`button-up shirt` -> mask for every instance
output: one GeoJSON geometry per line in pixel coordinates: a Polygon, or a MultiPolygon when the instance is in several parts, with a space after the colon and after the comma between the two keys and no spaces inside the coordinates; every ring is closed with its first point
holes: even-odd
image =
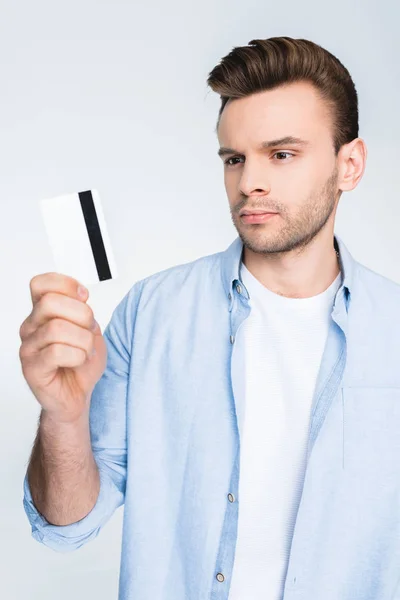
{"type": "MultiPolygon", "coordinates": [[[[91,444],[100,475],[101,490],[93,510],[77,523],[59,527],[48,523],[33,504],[26,476],[24,482],[24,505],[35,539],[58,551],[75,550],[96,537],[119,505],[124,504],[119,600],[228,600],[234,561],[240,499],[238,492],[240,471],[240,439],[231,376],[231,359],[237,333],[250,311],[249,294],[240,278],[243,243],[238,238],[224,251],[161,271],[135,283],[116,307],[104,332],[108,352],[107,367],[92,393],[90,415],[91,444]]],[[[343,280],[335,296],[328,335],[312,403],[303,486],[288,561],[283,600],[397,600],[400,595],[400,285],[356,262],[337,234],[333,240],[338,251],[343,280]]]]}

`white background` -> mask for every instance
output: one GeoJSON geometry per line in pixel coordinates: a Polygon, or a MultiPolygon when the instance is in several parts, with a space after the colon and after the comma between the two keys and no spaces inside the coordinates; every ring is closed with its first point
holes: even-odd
{"type": "Polygon", "coordinates": [[[103,330],[115,306],[135,281],[165,268],[225,249],[237,235],[230,219],[215,128],[220,100],[206,85],[207,73],[235,46],[247,44],[252,39],[283,35],[310,39],[334,53],[350,70],[359,94],[360,134],[365,140],[369,151],[365,176],[354,192],[342,194],[335,229],[357,260],[400,283],[399,108],[399,5],[395,2],[266,2],[262,0],[182,0],[131,2],[116,0],[0,1],[0,283],[2,324],[0,346],[0,597],[5,600],[107,600],[117,597],[123,508],[118,510],[97,539],[74,553],[58,554],[33,540],[22,504],[22,484],[36,428],[39,407],[22,376],[19,360],[19,326],[32,309],[28,282],[36,274],[55,270],[39,209],[39,199],[94,188],[99,190],[120,277],[91,287],[89,301],[103,330]]]}

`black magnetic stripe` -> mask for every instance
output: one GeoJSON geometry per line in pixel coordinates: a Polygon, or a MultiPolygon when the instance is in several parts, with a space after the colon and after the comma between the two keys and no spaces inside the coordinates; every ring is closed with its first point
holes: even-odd
{"type": "Polygon", "coordinates": [[[112,278],[108,261],[99,224],[95,208],[91,191],[90,190],[79,193],[79,197],[84,218],[98,275],[100,281],[110,279],[112,278]]]}

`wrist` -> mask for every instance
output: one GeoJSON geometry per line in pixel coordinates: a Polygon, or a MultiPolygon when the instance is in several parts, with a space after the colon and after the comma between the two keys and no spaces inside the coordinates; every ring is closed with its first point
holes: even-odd
{"type": "Polygon", "coordinates": [[[57,411],[51,411],[43,408],[40,415],[40,427],[46,429],[48,428],[53,430],[62,428],[66,430],[70,429],[74,430],[79,429],[86,429],[89,424],[89,407],[82,412],[77,414],[69,413],[65,413],[57,411]]]}

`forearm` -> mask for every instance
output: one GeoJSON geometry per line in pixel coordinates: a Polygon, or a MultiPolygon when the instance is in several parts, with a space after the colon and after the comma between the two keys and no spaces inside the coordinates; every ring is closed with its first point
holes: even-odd
{"type": "Polygon", "coordinates": [[[39,428],[33,449],[28,470],[28,480],[33,501],[37,509],[45,518],[48,522],[54,525],[66,525],[77,522],[83,518],[91,511],[95,504],[99,493],[100,485],[99,473],[92,452],[90,438],[89,419],[87,414],[75,423],[59,423],[52,420],[45,411],[42,411],[39,428]]]}

